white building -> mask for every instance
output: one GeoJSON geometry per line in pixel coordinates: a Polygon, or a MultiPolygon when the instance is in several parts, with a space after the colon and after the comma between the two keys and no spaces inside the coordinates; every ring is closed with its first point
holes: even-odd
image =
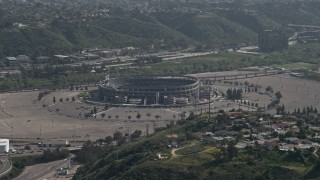
{"type": "Polygon", "coordinates": [[[0,155],[2,153],[9,152],[9,139],[0,139],[0,155]]]}

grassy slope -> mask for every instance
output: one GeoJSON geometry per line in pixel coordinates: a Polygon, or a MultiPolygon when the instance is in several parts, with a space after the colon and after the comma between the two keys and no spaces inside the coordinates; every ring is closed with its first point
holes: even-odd
{"type": "Polygon", "coordinates": [[[201,14],[189,19],[186,19],[185,22],[181,22],[180,26],[177,27],[177,31],[181,32],[186,35],[196,40],[207,44],[212,47],[219,46],[225,47],[236,46],[240,44],[238,42],[255,44],[257,41],[257,34],[243,26],[211,13],[207,13],[205,14],[201,14]]]}
{"type": "Polygon", "coordinates": [[[222,11],[218,12],[219,15],[228,19],[229,20],[239,24],[257,33],[265,29],[270,29],[279,28],[280,26],[280,24],[269,18],[263,14],[257,11],[247,11],[249,12],[242,11],[238,11],[234,10],[236,11],[222,11]]]}
{"type": "Polygon", "coordinates": [[[0,56],[14,56],[20,54],[37,55],[41,54],[50,55],[57,53],[71,52],[72,49],[76,49],[90,47],[117,47],[136,46],[145,47],[153,44],[156,46],[162,43],[176,47],[181,46],[185,48],[195,43],[195,42],[186,36],[167,27],[158,22],[147,19],[141,20],[123,17],[108,17],[110,18],[92,19],[91,21],[80,23],[57,21],[52,22],[48,27],[38,28],[14,29],[6,29],[0,31],[0,56]]]}
{"type": "MultiPolygon", "coordinates": [[[[160,161],[156,160],[156,153],[161,153],[168,156],[171,150],[166,148],[166,144],[171,141],[166,135],[176,133],[182,136],[186,131],[194,129],[202,119],[196,121],[192,121],[182,126],[174,127],[158,133],[147,139],[143,138],[136,142],[130,143],[119,148],[112,153],[105,155],[89,166],[82,167],[77,173],[74,179],[240,179],[297,179],[307,172],[308,167],[298,160],[288,157],[295,157],[289,154],[271,151],[262,150],[262,160],[256,159],[250,150],[242,150],[238,152],[238,156],[228,162],[215,161],[214,154],[220,151],[207,145],[201,145],[201,142],[196,140],[192,141],[186,141],[180,142],[180,147],[184,146],[187,148],[176,151],[177,156],[160,161]],[[248,159],[253,159],[254,162],[248,163],[248,159]]],[[[315,173],[311,172],[313,176],[313,178],[315,173]]],[[[210,128],[209,124],[206,128],[210,128]]]]}

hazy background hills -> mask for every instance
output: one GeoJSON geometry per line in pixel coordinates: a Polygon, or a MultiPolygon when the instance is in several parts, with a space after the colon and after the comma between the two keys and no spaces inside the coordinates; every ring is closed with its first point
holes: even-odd
{"type": "MultiPolygon", "coordinates": [[[[70,12],[76,11],[77,13],[64,14],[62,15],[58,14],[50,16],[48,14],[53,13],[56,9],[46,11],[47,5],[30,3],[32,7],[20,13],[31,14],[35,13],[41,16],[49,16],[45,20],[33,22],[16,13],[18,15],[10,19],[5,16],[0,16],[0,57],[9,56],[15,56],[19,54],[25,54],[33,56],[44,55],[50,55],[58,53],[66,53],[92,47],[104,47],[117,48],[129,46],[135,46],[147,50],[157,49],[172,50],[205,45],[209,49],[232,48],[249,45],[257,45],[257,40],[258,32],[264,29],[281,28],[289,32],[294,32],[286,26],[289,24],[299,24],[318,25],[320,20],[320,2],[297,2],[295,3],[264,3],[244,5],[239,8],[234,8],[233,4],[213,5],[208,8],[204,5],[200,6],[195,9],[179,9],[179,4],[172,9],[167,10],[157,6],[156,10],[145,12],[136,8],[132,10],[109,10],[107,15],[88,15],[83,18],[81,12],[78,19],[77,16],[78,10],[70,8],[70,12]],[[11,25],[14,23],[20,23],[28,25],[21,28],[11,25]]],[[[7,12],[4,6],[1,11],[3,15],[7,12]]],[[[148,8],[153,8],[150,4],[148,8]]]]}

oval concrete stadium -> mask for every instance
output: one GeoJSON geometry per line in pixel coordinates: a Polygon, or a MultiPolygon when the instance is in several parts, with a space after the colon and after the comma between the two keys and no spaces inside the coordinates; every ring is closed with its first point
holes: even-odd
{"type": "Polygon", "coordinates": [[[186,76],[132,76],[134,77],[122,78],[115,78],[107,79],[102,83],[99,86],[98,92],[96,96],[101,101],[112,104],[125,104],[148,105],[154,104],[171,105],[183,105],[188,104],[195,101],[199,99],[199,81],[197,78],[186,76]]]}

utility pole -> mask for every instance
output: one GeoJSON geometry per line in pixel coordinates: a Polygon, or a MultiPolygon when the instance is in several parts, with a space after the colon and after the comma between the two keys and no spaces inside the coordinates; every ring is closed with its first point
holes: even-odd
{"type": "Polygon", "coordinates": [[[11,141],[13,138],[13,127],[11,125],[11,141]]]}
{"type": "Polygon", "coordinates": [[[211,94],[212,90],[210,86],[209,93],[209,117],[208,121],[210,121],[211,117],[211,94]]]}
{"type": "Polygon", "coordinates": [[[40,125],[39,133],[40,137],[40,141],[41,139],[42,131],[41,127],[41,123],[40,125]]]}
{"type": "Polygon", "coordinates": [[[146,137],[150,136],[149,135],[149,124],[146,124],[146,137]]]}
{"type": "Polygon", "coordinates": [[[75,142],[75,126],[73,126],[73,142],[75,142]]]}

